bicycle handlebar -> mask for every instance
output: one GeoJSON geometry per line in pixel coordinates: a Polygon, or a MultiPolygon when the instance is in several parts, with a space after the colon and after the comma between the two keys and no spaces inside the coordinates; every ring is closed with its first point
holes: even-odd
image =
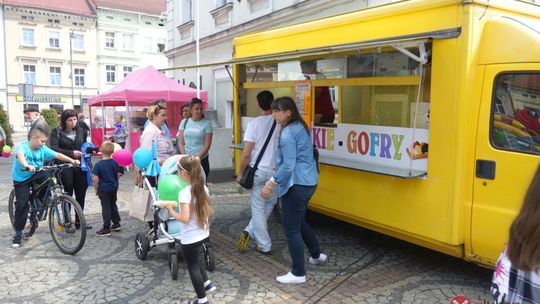
{"type": "MultiPolygon", "coordinates": [[[[43,166],[38,168],[34,171],[35,173],[45,171],[57,171],[62,170],[66,168],[79,167],[78,165],[68,163],[64,163],[62,164],[47,166],[43,166]]],[[[29,170],[25,168],[21,169],[24,171],[28,171],[29,170]]]]}
{"type": "Polygon", "coordinates": [[[43,166],[37,169],[36,168],[36,172],[45,171],[51,171],[65,169],[65,168],[80,167],[77,165],[68,163],[64,163],[62,164],[47,166],[43,166]]]}

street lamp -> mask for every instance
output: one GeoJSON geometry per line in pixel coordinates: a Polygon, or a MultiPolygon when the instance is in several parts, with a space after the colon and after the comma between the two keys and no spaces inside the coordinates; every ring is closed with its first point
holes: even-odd
{"type": "Polygon", "coordinates": [[[72,40],[74,36],[73,32],[71,31],[69,36],[70,38],[70,69],[71,87],[71,95],[72,105],[72,109],[75,109],[74,100],[74,84],[73,65],[73,58],[72,40]]]}

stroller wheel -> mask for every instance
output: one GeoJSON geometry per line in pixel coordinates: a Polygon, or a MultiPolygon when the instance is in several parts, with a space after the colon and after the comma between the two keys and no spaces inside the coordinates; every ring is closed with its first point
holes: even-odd
{"type": "Polygon", "coordinates": [[[177,280],[178,276],[178,258],[176,254],[177,253],[170,253],[169,256],[169,260],[168,260],[170,271],[171,269],[171,274],[172,280],[177,280]]]}
{"type": "Polygon", "coordinates": [[[145,260],[147,256],[147,254],[149,250],[149,241],[145,234],[139,233],[136,235],[135,242],[135,251],[136,255],[139,260],[145,260]]]}
{"type": "Polygon", "coordinates": [[[202,243],[203,260],[207,270],[211,272],[213,272],[215,268],[215,262],[214,253],[212,245],[210,241],[209,241],[202,243]]]}

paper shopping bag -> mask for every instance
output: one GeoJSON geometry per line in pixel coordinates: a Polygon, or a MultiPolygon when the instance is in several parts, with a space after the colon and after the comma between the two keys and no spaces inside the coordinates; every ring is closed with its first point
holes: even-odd
{"type": "Polygon", "coordinates": [[[142,221],[153,221],[154,217],[153,212],[151,207],[152,201],[152,197],[149,189],[143,184],[142,186],[136,185],[133,190],[131,202],[129,210],[129,216],[133,217],[142,221]]]}

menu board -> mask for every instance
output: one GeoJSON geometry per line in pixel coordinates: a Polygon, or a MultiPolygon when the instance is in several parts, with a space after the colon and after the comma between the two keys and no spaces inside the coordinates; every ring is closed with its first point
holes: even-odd
{"type": "Polygon", "coordinates": [[[297,81],[295,84],[295,100],[299,113],[309,125],[309,123],[311,120],[311,83],[308,79],[303,81],[297,81]]]}

